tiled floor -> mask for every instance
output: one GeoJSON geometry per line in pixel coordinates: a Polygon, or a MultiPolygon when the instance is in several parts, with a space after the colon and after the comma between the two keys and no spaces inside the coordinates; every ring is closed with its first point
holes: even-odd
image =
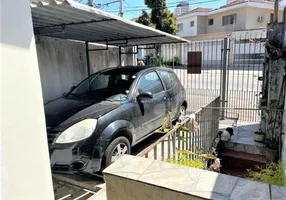
{"type": "Polygon", "coordinates": [[[254,141],[254,132],[259,130],[259,126],[260,127],[258,122],[250,122],[238,121],[237,124],[233,125],[234,121],[235,120],[224,120],[220,121],[220,127],[219,125],[220,130],[223,130],[228,127],[232,127],[234,130],[234,134],[231,138],[231,140],[230,142],[243,144],[259,146],[264,146],[264,144],[260,143],[254,141]]]}

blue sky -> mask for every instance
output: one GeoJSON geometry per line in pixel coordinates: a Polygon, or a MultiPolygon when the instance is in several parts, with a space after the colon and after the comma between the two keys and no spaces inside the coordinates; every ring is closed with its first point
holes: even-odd
{"type": "MultiPolygon", "coordinates": [[[[147,8],[144,3],[144,0],[124,0],[123,4],[124,8],[124,18],[126,19],[130,19],[136,17],[137,17],[141,14],[142,10],[143,9],[147,9],[147,8]]],[[[226,0],[189,0],[190,5],[191,9],[194,9],[198,7],[202,7],[215,8],[219,7],[222,5],[226,4],[226,0]]],[[[113,14],[118,15],[119,11],[119,3],[112,3],[114,4],[110,4],[107,6],[101,6],[101,9],[105,11],[109,12],[113,14]]],[[[176,4],[181,0],[167,0],[167,5],[169,9],[173,12],[175,8],[176,4]]],[[[115,1],[117,0],[94,0],[95,4],[106,4],[106,3],[115,1]]],[[[87,2],[87,0],[82,0],[82,4],[83,3],[87,2]]],[[[81,0],[77,0],[75,1],[79,1],[81,0]]]]}

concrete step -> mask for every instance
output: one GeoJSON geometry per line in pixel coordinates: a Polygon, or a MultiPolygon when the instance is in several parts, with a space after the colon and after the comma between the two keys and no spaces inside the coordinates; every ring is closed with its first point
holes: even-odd
{"type": "Polygon", "coordinates": [[[247,171],[239,169],[234,169],[227,166],[223,166],[221,169],[221,173],[224,174],[238,177],[243,178],[245,178],[247,173],[247,171]]]}
{"type": "Polygon", "coordinates": [[[226,142],[224,141],[223,143],[225,148],[232,151],[242,152],[252,154],[261,155],[265,155],[266,149],[265,145],[261,143],[253,142],[253,144],[238,142],[232,141],[226,142]]]}
{"type": "Polygon", "coordinates": [[[261,155],[245,153],[245,152],[228,151],[221,154],[220,153],[220,157],[222,160],[222,171],[224,168],[230,170],[235,170],[240,172],[244,172],[246,173],[248,168],[249,169],[256,170],[256,166],[260,166],[262,167],[267,165],[269,163],[268,162],[265,156],[261,155]]]}

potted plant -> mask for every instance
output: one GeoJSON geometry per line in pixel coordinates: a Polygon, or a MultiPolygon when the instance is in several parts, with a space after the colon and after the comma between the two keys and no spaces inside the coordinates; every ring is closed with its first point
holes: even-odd
{"type": "Polygon", "coordinates": [[[254,140],[257,142],[263,142],[264,140],[264,134],[260,129],[259,131],[255,131],[254,134],[254,140]]]}
{"type": "Polygon", "coordinates": [[[282,118],[280,110],[280,102],[277,100],[272,100],[270,104],[270,111],[269,109],[266,113],[266,115],[268,119],[267,128],[268,137],[265,141],[266,145],[266,150],[265,154],[266,158],[270,161],[277,161],[278,156],[279,140],[282,124],[281,125],[282,121],[280,119],[282,118]]]}
{"type": "Polygon", "coordinates": [[[278,143],[276,139],[274,138],[271,139],[267,141],[269,142],[266,144],[266,148],[265,155],[267,160],[275,162],[276,160],[277,162],[278,152],[278,143]]]}

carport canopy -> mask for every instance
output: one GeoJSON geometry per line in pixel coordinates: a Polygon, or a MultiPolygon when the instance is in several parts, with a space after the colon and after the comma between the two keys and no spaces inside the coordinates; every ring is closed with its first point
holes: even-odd
{"type": "Polygon", "coordinates": [[[83,4],[70,0],[41,0],[37,3],[31,3],[31,8],[34,31],[35,35],[40,35],[52,37],[97,43],[101,43],[116,46],[133,46],[155,44],[178,43],[188,42],[186,40],[181,38],[138,23],[127,20],[117,16],[83,4]]]}

